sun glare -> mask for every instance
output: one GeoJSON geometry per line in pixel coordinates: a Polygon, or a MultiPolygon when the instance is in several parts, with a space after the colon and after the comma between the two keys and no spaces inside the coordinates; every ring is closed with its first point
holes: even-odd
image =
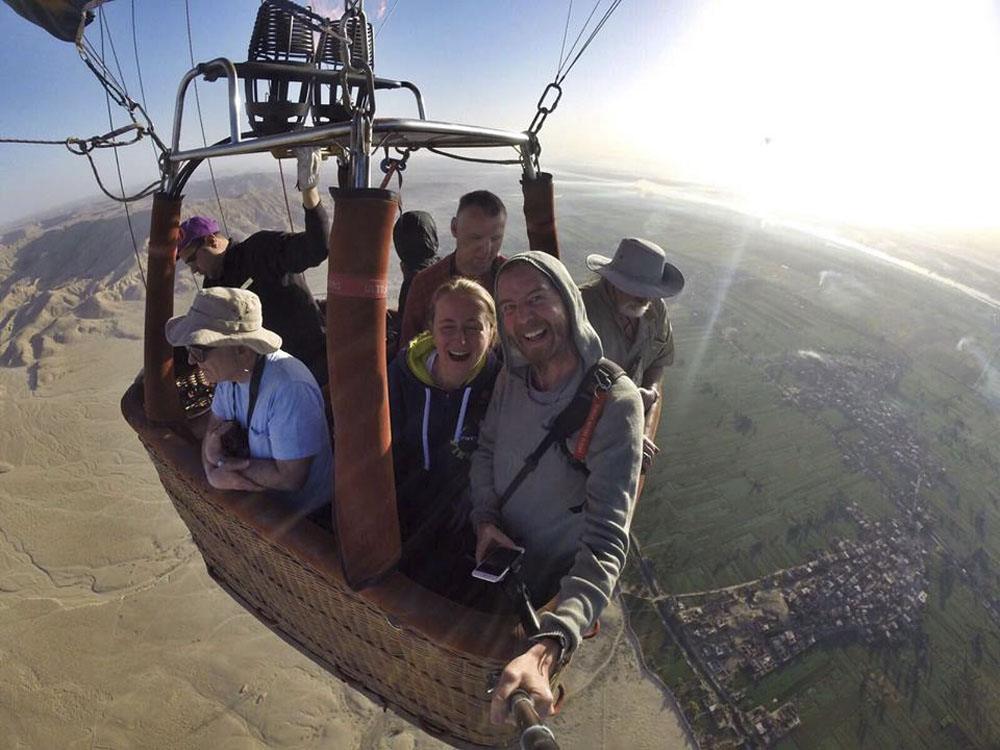
{"type": "Polygon", "coordinates": [[[684,176],[721,183],[736,189],[758,212],[802,212],[880,224],[995,225],[1000,196],[995,176],[1000,170],[1000,106],[995,92],[1000,82],[1000,34],[995,10],[990,2],[806,2],[787,0],[748,3],[718,1],[705,6],[681,40],[628,96],[637,103],[645,144],[684,176]]]}

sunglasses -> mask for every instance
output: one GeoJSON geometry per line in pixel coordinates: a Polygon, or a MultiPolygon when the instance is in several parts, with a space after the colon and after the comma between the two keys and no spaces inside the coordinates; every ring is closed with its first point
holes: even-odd
{"type": "Polygon", "coordinates": [[[212,349],[212,347],[196,345],[188,345],[186,349],[191,359],[192,359],[197,363],[203,363],[212,349]]]}
{"type": "Polygon", "coordinates": [[[178,252],[178,259],[188,265],[191,265],[197,254],[207,243],[211,236],[207,236],[193,242],[187,246],[182,250],[178,252]]]}

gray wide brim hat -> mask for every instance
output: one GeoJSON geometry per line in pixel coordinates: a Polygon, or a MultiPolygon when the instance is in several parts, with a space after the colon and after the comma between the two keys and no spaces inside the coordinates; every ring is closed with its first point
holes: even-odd
{"type": "Polygon", "coordinates": [[[213,287],[198,292],[187,314],[169,319],[165,326],[166,339],[173,346],[189,346],[224,347],[245,346],[262,355],[270,354],[280,349],[283,340],[277,334],[263,327],[261,304],[258,296],[247,290],[222,287],[213,287]]]}
{"type": "Polygon", "coordinates": [[[636,238],[626,238],[620,242],[613,259],[599,254],[588,255],[586,261],[587,267],[609,281],[617,288],[631,295],[648,299],[666,298],[676,296],[684,287],[684,277],[678,268],[666,261],[664,250],[654,243],[636,238]]]}

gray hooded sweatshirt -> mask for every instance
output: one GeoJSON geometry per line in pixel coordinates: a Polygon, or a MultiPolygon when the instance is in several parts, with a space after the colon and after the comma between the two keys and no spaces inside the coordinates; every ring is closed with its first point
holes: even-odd
{"type": "MultiPolygon", "coordinates": [[[[560,261],[545,253],[531,251],[512,257],[505,265],[525,261],[543,273],[560,294],[567,310],[572,337],[582,364],[563,388],[542,392],[530,386],[527,362],[500,325],[505,364],[498,377],[480,433],[479,444],[471,463],[472,523],[493,522],[525,550],[523,574],[535,599],[559,593],[556,610],[542,614],[542,632],[559,634],[569,653],[579,645],[582,634],[594,623],[607,604],[625,563],[630,525],[642,457],[643,407],[637,388],[627,377],[619,378],[613,386],[597,424],[584,462],[589,474],[572,465],[566,453],[554,444],[501,509],[497,500],[547,432],[556,416],[570,403],[585,374],[602,356],[601,341],[588,321],[579,290],[560,261]]],[[[577,433],[566,440],[570,449],[576,445],[577,433]]]]}

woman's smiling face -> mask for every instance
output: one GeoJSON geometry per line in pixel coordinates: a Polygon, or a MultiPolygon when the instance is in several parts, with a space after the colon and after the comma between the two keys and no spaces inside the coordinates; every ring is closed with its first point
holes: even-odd
{"type": "Polygon", "coordinates": [[[465,294],[451,292],[443,295],[436,301],[433,315],[432,334],[437,356],[434,369],[436,379],[443,388],[455,388],[463,384],[487,351],[493,335],[492,325],[487,314],[476,300],[465,294]]]}

